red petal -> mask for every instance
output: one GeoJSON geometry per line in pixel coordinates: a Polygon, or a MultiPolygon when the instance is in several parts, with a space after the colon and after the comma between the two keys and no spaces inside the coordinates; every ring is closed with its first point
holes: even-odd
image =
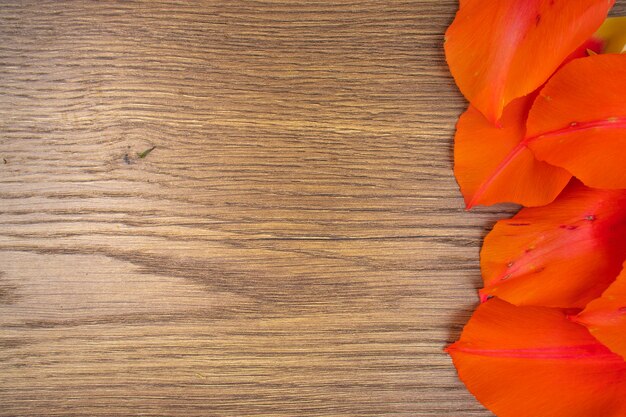
{"type": "Polygon", "coordinates": [[[517,305],[538,305],[568,308],[583,308],[588,302],[597,297],[609,286],[619,272],[626,253],[626,190],[600,190],[587,188],[575,180],[551,205],[535,208],[524,208],[511,219],[499,221],[485,239],[481,254],[481,265],[485,287],[481,292],[483,300],[487,295],[495,295],[517,305]]]}
{"type": "Polygon", "coordinates": [[[623,269],[621,273],[613,284],[603,293],[601,297],[591,302],[579,316],[575,320],[585,325],[596,338],[610,349],[623,357],[626,357],[626,269],[623,269]]]}
{"type": "Polygon", "coordinates": [[[513,202],[527,206],[545,205],[552,201],[566,185],[572,176],[566,170],[536,160],[532,153],[521,141],[524,136],[526,116],[535,95],[531,95],[515,100],[505,108],[499,128],[494,126],[483,117],[481,113],[472,106],[460,117],[455,137],[454,157],[455,163],[454,172],[465,199],[467,209],[477,205],[487,205],[503,202],[513,202]]]}
{"type": "Polygon", "coordinates": [[[575,60],[564,66],[544,87],[533,105],[528,117],[526,139],[537,158],[566,169],[589,186],[601,188],[626,188],[626,171],[623,166],[626,161],[626,81],[626,55],[609,54],[593,56],[575,60]]]}
{"type": "Polygon", "coordinates": [[[567,56],[593,34],[600,26],[613,4],[614,0],[551,0],[499,1],[463,0],[455,19],[446,32],[445,52],[448,64],[458,86],[471,103],[493,123],[499,119],[505,105],[516,98],[529,94],[545,82],[567,56]]]}
{"type": "Polygon", "coordinates": [[[493,299],[481,305],[466,326],[460,340],[448,348],[461,379],[478,400],[500,417],[622,417],[626,415],[626,364],[620,356],[613,353],[592,337],[584,327],[568,320],[560,310],[541,307],[516,307],[498,299],[493,299]]]}

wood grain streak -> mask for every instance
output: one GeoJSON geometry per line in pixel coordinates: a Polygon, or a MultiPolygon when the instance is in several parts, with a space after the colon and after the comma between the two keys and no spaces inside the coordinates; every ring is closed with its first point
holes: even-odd
{"type": "Polygon", "coordinates": [[[222,1],[6,1],[0,3],[0,413],[4,416],[486,416],[490,415],[464,390],[442,348],[456,337],[477,300],[478,248],[485,231],[498,218],[512,213],[515,207],[499,207],[466,213],[451,171],[451,142],[455,120],[465,105],[449,77],[442,53],[442,35],[458,7],[454,0],[222,1]]]}

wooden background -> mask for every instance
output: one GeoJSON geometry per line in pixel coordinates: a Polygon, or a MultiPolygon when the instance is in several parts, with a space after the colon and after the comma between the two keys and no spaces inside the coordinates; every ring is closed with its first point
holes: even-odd
{"type": "Polygon", "coordinates": [[[0,8],[0,416],[475,416],[490,416],[464,389],[442,348],[456,338],[477,301],[475,290],[479,285],[478,250],[481,239],[496,218],[512,213],[514,207],[465,211],[451,171],[451,142],[455,120],[465,105],[448,75],[442,52],[442,36],[456,9],[456,0],[226,1],[2,1],[0,8]],[[142,159],[139,153],[156,146],[142,159]]]}

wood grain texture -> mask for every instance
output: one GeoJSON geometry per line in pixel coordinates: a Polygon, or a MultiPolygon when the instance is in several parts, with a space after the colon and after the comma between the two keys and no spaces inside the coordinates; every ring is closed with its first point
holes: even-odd
{"type": "Polygon", "coordinates": [[[18,1],[4,0],[0,6],[0,416],[32,416],[489,416],[456,379],[455,371],[442,348],[456,337],[477,301],[479,244],[490,224],[514,210],[513,206],[465,212],[451,169],[451,145],[455,119],[465,105],[448,75],[442,52],[442,34],[454,15],[457,1],[343,1],[18,1]],[[144,159],[138,154],[156,146],[144,159]]]}

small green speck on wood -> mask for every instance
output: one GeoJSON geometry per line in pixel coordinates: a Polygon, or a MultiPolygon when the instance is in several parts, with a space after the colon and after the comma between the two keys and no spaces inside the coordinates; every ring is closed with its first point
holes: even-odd
{"type": "Polygon", "coordinates": [[[149,148],[140,153],[137,154],[138,158],[143,159],[149,155],[156,147],[157,146],[153,146],[149,148]]]}

